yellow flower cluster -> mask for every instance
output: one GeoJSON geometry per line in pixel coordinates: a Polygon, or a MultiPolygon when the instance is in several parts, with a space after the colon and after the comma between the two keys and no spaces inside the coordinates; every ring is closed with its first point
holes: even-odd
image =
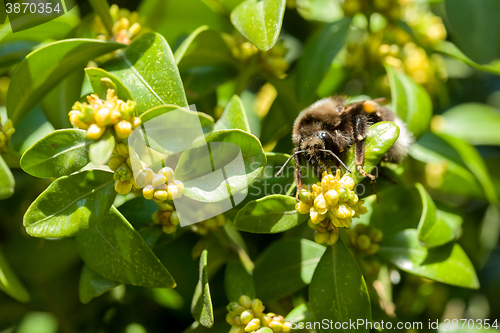
{"type": "Polygon", "coordinates": [[[338,241],[339,237],[339,233],[338,227],[336,227],[328,217],[317,224],[312,223],[310,219],[308,222],[309,227],[316,231],[314,236],[314,240],[319,244],[334,245],[338,241]]]}
{"type": "Polygon", "coordinates": [[[117,98],[113,89],[109,89],[107,92],[106,100],[101,99],[98,95],[94,94],[87,96],[88,103],[84,103],[76,102],[69,113],[70,121],[73,126],[82,129],[87,130],[87,136],[89,139],[96,140],[100,138],[108,128],[113,127],[117,138],[120,139],[125,139],[129,136],[133,129],[141,124],[141,119],[134,116],[136,104],[134,101],[124,101],[117,98]]]}
{"type": "Polygon", "coordinates": [[[225,320],[232,326],[229,333],[248,333],[257,331],[262,327],[267,327],[276,333],[281,332],[286,333],[291,331],[291,323],[284,320],[283,316],[281,316],[271,313],[266,314],[263,312],[264,308],[262,302],[258,299],[253,300],[249,297],[244,295],[239,298],[238,302],[231,302],[227,307],[228,313],[225,320]]]}
{"type": "Polygon", "coordinates": [[[365,253],[371,255],[375,254],[379,251],[380,247],[379,243],[383,240],[383,234],[381,230],[371,226],[365,225],[360,223],[356,225],[353,229],[348,230],[348,235],[352,245],[358,252],[365,253]]]}
{"type": "Polygon", "coordinates": [[[165,233],[170,234],[174,233],[176,231],[179,224],[179,218],[177,213],[172,205],[166,202],[158,202],[159,210],[153,213],[152,217],[153,223],[162,225],[162,229],[165,233]]]}
{"type": "Polygon", "coordinates": [[[330,170],[323,172],[321,181],[313,185],[311,191],[305,188],[301,189],[299,193],[299,201],[296,205],[296,210],[301,214],[310,214],[311,222],[316,225],[328,217],[335,227],[350,227],[352,221],[352,217],[358,217],[362,214],[366,213],[366,208],[361,205],[365,202],[359,199],[353,190],[355,185],[354,180],[347,174],[342,177],[339,169],[334,177],[330,170]]]}
{"type": "Polygon", "coordinates": [[[137,12],[131,12],[126,9],[120,9],[117,5],[113,4],[110,8],[110,13],[114,23],[112,28],[113,36],[109,36],[100,17],[97,16],[94,23],[94,29],[98,34],[97,38],[101,40],[110,40],[129,45],[133,39],[138,36],[142,29],[139,20],[139,16],[137,12]]]}
{"type": "Polygon", "coordinates": [[[274,47],[267,51],[263,52],[259,52],[258,48],[253,45],[240,35],[232,35],[224,34],[222,36],[229,48],[234,58],[245,65],[254,55],[258,54],[258,65],[268,72],[277,77],[282,77],[291,64],[285,59],[285,55],[287,54],[288,50],[283,40],[279,40],[274,47]]]}
{"type": "Polygon", "coordinates": [[[225,216],[222,214],[216,216],[200,222],[195,224],[190,225],[190,229],[194,232],[195,232],[201,235],[205,235],[209,233],[217,230],[225,224],[226,220],[225,216]]]}
{"type": "Polygon", "coordinates": [[[5,123],[2,125],[0,125],[0,153],[8,153],[8,143],[12,135],[14,134],[15,130],[13,127],[12,121],[8,118],[5,123]]]}
{"type": "Polygon", "coordinates": [[[149,200],[154,200],[156,203],[168,200],[173,200],[181,196],[184,191],[184,187],[183,183],[175,178],[175,174],[173,169],[169,167],[164,167],[156,173],[151,168],[146,168],[138,174],[135,180],[136,186],[138,188],[142,188],[143,197],[149,200]]]}

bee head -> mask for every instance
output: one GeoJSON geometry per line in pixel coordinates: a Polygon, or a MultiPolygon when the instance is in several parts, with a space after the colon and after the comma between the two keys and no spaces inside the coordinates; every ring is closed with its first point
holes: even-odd
{"type": "Polygon", "coordinates": [[[331,151],[336,152],[338,149],[334,143],[333,138],[327,132],[323,130],[315,131],[312,135],[302,138],[300,145],[300,150],[304,151],[305,157],[311,165],[316,166],[321,166],[325,164],[325,160],[330,159],[330,157],[326,151],[331,151]]]}

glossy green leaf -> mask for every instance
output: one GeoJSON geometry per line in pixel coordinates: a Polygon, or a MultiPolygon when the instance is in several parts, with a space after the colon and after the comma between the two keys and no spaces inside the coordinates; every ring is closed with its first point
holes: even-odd
{"type": "Polygon", "coordinates": [[[88,266],[84,265],[80,276],[79,287],[79,297],[81,302],[85,304],[89,303],[92,299],[101,295],[113,288],[118,287],[121,283],[106,278],[98,274],[94,271],[88,266]]]}
{"type": "Polygon", "coordinates": [[[261,1],[253,0],[245,0],[234,9],[231,13],[231,21],[238,31],[258,48],[262,51],[266,51],[272,48],[276,43],[280,33],[286,4],[286,0],[265,0],[261,1]]]}
{"type": "Polygon", "coordinates": [[[240,260],[233,260],[228,263],[226,267],[224,279],[224,284],[226,295],[229,301],[237,302],[240,296],[245,295],[249,296],[252,300],[256,297],[255,288],[253,281],[252,275],[248,273],[243,265],[240,260]]]}
{"type": "Polygon", "coordinates": [[[14,150],[20,154],[24,153],[28,149],[37,142],[55,130],[51,123],[46,119],[40,106],[38,105],[30,111],[15,127],[15,134],[10,139],[14,150]]]}
{"type": "Polygon", "coordinates": [[[358,223],[368,224],[382,230],[385,238],[389,237],[409,228],[416,228],[420,220],[422,211],[421,199],[419,193],[415,187],[407,187],[401,184],[392,186],[366,198],[364,205],[367,207],[368,213],[361,215],[359,219],[354,219],[353,222],[358,223]]]}
{"type": "Polygon", "coordinates": [[[410,148],[410,156],[417,160],[426,163],[426,174],[427,182],[430,187],[443,193],[464,196],[470,198],[484,198],[484,192],[480,184],[477,179],[465,164],[453,147],[448,144],[444,139],[434,134],[426,133],[415,143],[410,148]]]}
{"type": "Polygon", "coordinates": [[[86,264],[97,273],[110,280],[133,285],[154,288],[175,288],[175,282],[170,274],[150,249],[140,235],[113,206],[108,214],[100,224],[78,235],[76,241],[79,253],[86,264]]]}
{"type": "MultiPolygon", "coordinates": [[[[393,145],[399,137],[400,131],[398,126],[391,122],[378,122],[368,128],[366,138],[364,139],[365,145],[365,154],[363,166],[363,170],[368,173],[369,173],[377,166],[384,155],[393,145]]],[[[355,148],[353,144],[349,149],[347,156],[344,160],[346,165],[351,171],[351,176],[354,180],[357,184],[365,178],[357,169],[355,162],[355,148]]]]}
{"type": "Polygon", "coordinates": [[[89,151],[88,155],[91,162],[100,165],[105,165],[109,160],[112,154],[115,147],[115,138],[111,131],[112,130],[107,130],[100,139],[91,143],[89,147],[89,151]]]}
{"type": "Polygon", "coordinates": [[[444,133],[461,139],[473,145],[500,145],[500,110],[484,104],[474,103],[464,103],[456,106],[448,110],[433,121],[433,130],[440,133],[444,133]]]}
{"type": "Polygon", "coordinates": [[[99,68],[86,68],[85,71],[88,77],[94,93],[98,94],[102,99],[106,99],[107,89],[115,89],[115,95],[120,99],[125,101],[133,99],[128,89],[114,76],[103,69],[99,68]]]}
{"type": "Polygon", "coordinates": [[[176,110],[181,110],[189,114],[197,114],[199,118],[201,126],[203,127],[204,132],[208,132],[213,128],[214,120],[211,116],[201,112],[192,111],[188,109],[174,105],[165,105],[163,106],[159,106],[151,109],[145,112],[140,116],[142,123],[144,123],[148,121],[165,113],[176,110]]]}
{"type": "Polygon", "coordinates": [[[483,188],[486,197],[491,203],[495,203],[499,200],[494,187],[493,186],[487,169],[484,160],[476,149],[476,148],[462,140],[445,134],[439,134],[437,135],[453,148],[463,162],[477,179],[483,188]]]}
{"type": "Polygon", "coordinates": [[[286,238],[275,242],[268,247],[259,257],[256,261],[253,276],[257,297],[263,300],[268,300],[280,298],[289,295],[302,288],[310,283],[317,265],[325,251],[325,247],[312,241],[306,239],[292,238],[286,238]]]}
{"type": "Polygon", "coordinates": [[[344,44],[344,40],[347,34],[351,22],[351,18],[345,18],[336,22],[324,26],[319,35],[314,36],[308,40],[305,46],[303,54],[298,62],[297,77],[297,84],[296,88],[299,101],[308,103],[314,99],[315,92],[329,68],[334,58],[344,44]]]}
{"type": "Polygon", "coordinates": [[[116,194],[114,187],[113,174],[105,171],[95,170],[86,171],[59,178],[55,181],[33,202],[25,213],[23,223],[29,236],[47,238],[56,238],[73,236],[100,223],[106,215],[114,200],[116,194]]]}
{"type": "Polygon", "coordinates": [[[70,174],[80,169],[90,162],[88,155],[89,146],[92,142],[86,139],[86,131],[78,129],[65,129],[54,131],[37,142],[23,154],[20,164],[24,171],[33,176],[43,178],[56,178],[70,174]]]}
{"type": "Polygon", "coordinates": [[[436,45],[435,49],[440,52],[444,54],[461,60],[470,66],[478,70],[492,73],[500,76],[500,60],[494,60],[490,63],[485,65],[480,65],[473,61],[460,51],[453,43],[446,41],[442,41],[436,45]]]}
{"type": "Polygon", "coordinates": [[[206,31],[210,28],[206,25],[203,25],[191,33],[179,46],[175,51],[174,53],[174,57],[176,61],[177,66],[183,58],[187,51],[192,45],[193,41],[204,31],[206,31]]]}
{"type": "Polygon", "coordinates": [[[30,296],[28,292],[16,276],[5,258],[1,250],[0,253],[0,289],[12,297],[20,302],[26,303],[30,301],[30,296]]]}
{"type": "Polygon", "coordinates": [[[498,57],[500,50],[500,23],[497,18],[497,13],[500,12],[500,3],[495,0],[484,0],[477,2],[471,2],[467,0],[445,0],[447,22],[448,20],[451,30],[451,35],[463,52],[474,61],[482,64],[487,63],[498,57]],[[482,36],[480,39],[476,36],[482,36]]]}
{"type": "Polygon", "coordinates": [[[123,52],[118,55],[113,59],[104,64],[102,67],[113,75],[127,87],[133,99],[137,102],[137,106],[136,110],[139,115],[153,107],[169,104],[184,106],[188,105],[185,95],[184,90],[172,52],[169,46],[163,37],[156,33],[147,33],[136,40],[123,52]]]}
{"type": "Polygon", "coordinates": [[[214,131],[226,129],[239,129],[250,133],[250,128],[243,104],[240,98],[235,94],[228,103],[225,108],[223,113],[214,126],[214,131]]]}
{"type": "Polygon", "coordinates": [[[479,282],[472,264],[460,245],[453,243],[434,249],[429,249],[421,245],[418,238],[418,231],[415,229],[407,229],[390,238],[386,238],[382,241],[379,255],[392,263],[402,270],[423,277],[440,282],[462,287],[475,289],[479,288],[479,282]]]}
{"type": "MultiPolygon", "coordinates": [[[[360,320],[371,321],[371,314],[370,299],[365,281],[355,260],[343,242],[340,239],[336,244],[327,248],[316,269],[309,288],[309,298],[311,310],[315,321],[320,322],[325,319],[341,323],[360,320]]],[[[338,331],[347,332],[370,332],[365,326],[356,328],[343,328],[338,331]]],[[[319,330],[322,332],[330,332],[327,330],[319,330]]]]}
{"type": "Polygon", "coordinates": [[[456,224],[451,213],[438,211],[432,199],[425,189],[421,184],[417,183],[416,186],[420,194],[422,202],[422,214],[420,219],[418,228],[419,234],[418,234],[420,242],[425,246],[430,248],[440,246],[456,239],[457,233],[456,224]]]}
{"type": "MultiPolygon", "coordinates": [[[[119,282],[108,279],[92,270],[88,265],[84,265],[80,276],[79,287],[79,297],[81,302],[85,304],[89,303],[93,298],[97,297],[114,288],[122,284],[119,282]]],[[[148,227],[144,227],[139,230],[139,233],[149,248],[152,248],[163,233],[162,229],[160,225],[154,224],[148,227]]],[[[151,215],[149,214],[149,220],[151,215]]],[[[167,290],[166,288],[161,290],[167,290]]]]}
{"type": "Polygon", "coordinates": [[[7,109],[9,117],[15,125],[55,86],[69,73],[84,67],[87,62],[100,55],[114,51],[125,46],[119,43],[101,41],[93,39],[69,39],[52,43],[36,50],[28,55],[17,67],[12,76],[7,96],[7,109]]]}
{"type": "Polygon", "coordinates": [[[0,68],[4,68],[10,66],[19,62],[23,60],[25,56],[29,54],[38,44],[38,42],[26,40],[14,40],[16,41],[2,42],[0,45],[0,68]]]}
{"type": "Polygon", "coordinates": [[[214,316],[213,312],[212,303],[208,281],[207,268],[207,260],[208,254],[207,250],[204,250],[201,255],[200,259],[199,270],[199,280],[195,290],[191,306],[191,312],[194,318],[200,323],[204,326],[209,328],[213,326],[214,322],[214,316]]]}
{"type": "Polygon", "coordinates": [[[262,198],[250,202],[238,211],[233,225],[237,230],[255,233],[279,233],[290,229],[304,222],[309,218],[309,214],[299,214],[295,209],[296,202],[294,197],[283,195],[269,195],[262,198]]]}
{"type": "Polygon", "coordinates": [[[331,23],[340,19],[344,16],[341,7],[341,2],[336,1],[320,0],[307,0],[296,3],[298,13],[305,19],[309,21],[316,21],[320,22],[331,23]]]}
{"type": "Polygon", "coordinates": [[[73,127],[70,122],[68,114],[74,103],[80,99],[80,97],[84,76],[84,72],[79,68],[73,72],[69,74],[44,97],[41,102],[41,107],[45,116],[56,129],[67,128],[73,127]]]}
{"type": "Polygon", "coordinates": [[[289,313],[285,318],[285,320],[296,323],[305,322],[310,322],[314,320],[309,304],[305,303],[304,303],[297,306],[291,311],[289,313]]]}
{"type": "MultiPolygon", "coordinates": [[[[229,197],[228,192],[228,187],[232,194],[245,189],[257,178],[262,171],[266,163],[266,158],[259,140],[254,136],[241,130],[220,130],[211,133],[206,139],[209,144],[211,144],[210,155],[213,170],[218,170],[224,168],[226,180],[220,184],[193,182],[191,187],[185,184],[184,196],[191,199],[204,202],[218,202],[229,197]],[[241,175],[241,171],[239,165],[229,164],[236,158],[236,154],[240,153],[240,149],[245,170],[245,175],[241,175]],[[227,146],[225,143],[232,144],[227,146]]],[[[203,146],[199,149],[192,149],[182,154],[176,167],[176,178],[184,182],[206,175],[206,165],[200,164],[200,156],[206,156],[206,146],[203,146]]]]}
{"type": "Polygon", "coordinates": [[[388,75],[391,89],[392,103],[393,108],[398,115],[406,124],[411,132],[418,137],[427,131],[432,114],[432,102],[429,95],[426,90],[401,71],[390,66],[386,66],[386,70],[388,75]]]}
{"type": "Polygon", "coordinates": [[[0,155],[0,200],[5,199],[9,197],[14,194],[15,181],[14,177],[10,169],[2,157],[0,155]]]}

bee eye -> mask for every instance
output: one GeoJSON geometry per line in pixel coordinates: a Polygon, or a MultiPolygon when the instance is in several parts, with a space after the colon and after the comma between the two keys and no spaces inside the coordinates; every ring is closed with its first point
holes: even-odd
{"type": "Polygon", "coordinates": [[[318,130],[317,135],[324,143],[326,151],[327,150],[334,150],[334,145],[332,137],[325,131],[319,131],[318,130]]]}

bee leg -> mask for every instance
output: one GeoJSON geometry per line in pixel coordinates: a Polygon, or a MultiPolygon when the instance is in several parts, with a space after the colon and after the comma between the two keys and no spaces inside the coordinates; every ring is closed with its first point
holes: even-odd
{"type": "Polygon", "coordinates": [[[298,196],[303,184],[302,183],[302,176],[300,162],[300,156],[297,154],[294,159],[295,165],[295,182],[297,186],[296,197],[296,201],[299,201],[298,196]]]}
{"type": "Polygon", "coordinates": [[[364,159],[365,148],[365,144],[362,140],[360,141],[356,141],[355,146],[355,163],[357,168],[360,173],[366,177],[369,177],[372,182],[375,181],[376,177],[375,176],[365,172],[363,169],[364,159]]]}

